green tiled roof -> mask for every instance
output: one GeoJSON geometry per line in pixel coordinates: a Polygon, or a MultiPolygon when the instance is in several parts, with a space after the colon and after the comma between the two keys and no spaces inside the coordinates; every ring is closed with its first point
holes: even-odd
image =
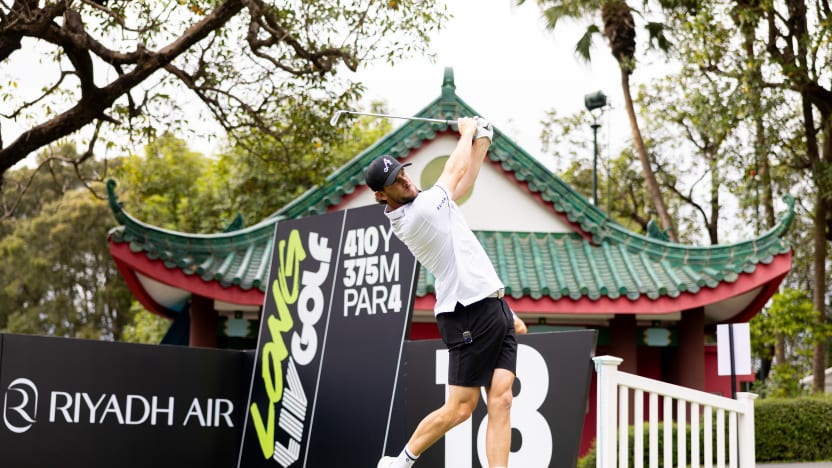
{"type": "MultiPolygon", "coordinates": [[[[476,232],[512,297],[590,299],[629,299],[671,297],[736,281],[739,274],[753,272],[758,265],[772,262],[775,256],[789,252],[791,247],[783,237],[794,216],[793,199],[786,197],[788,212],[774,228],[754,239],[740,243],[703,247],[682,245],[634,233],[611,221],[602,212],[495,128],[495,138],[488,155],[491,159],[551,205],[551,210],[569,220],[580,232],[570,233],[476,232]]],[[[265,292],[275,224],[281,220],[321,214],[364,183],[363,169],[376,157],[385,154],[401,158],[442,131],[448,130],[447,125],[418,121],[408,121],[367,149],[329,177],[323,185],[310,190],[257,225],[210,235],[200,235],[168,231],[136,220],[124,211],[115,194],[115,182],[107,182],[112,211],[121,225],[110,233],[114,243],[128,243],[132,251],[163,262],[166,268],[180,270],[187,275],[196,275],[205,281],[215,281],[225,287],[235,285],[245,290],[255,288],[265,292]]],[[[419,112],[417,116],[446,119],[479,114],[455,95],[452,72],[446,71],[441,96],[419,112]]],[[[422,268],[417,287],[418,297],[433,292],[434,278],[422,268]]]]}
{"type": "Polygon", "coordinates": [[[265,291],[273,243],[275,220],[269,220],[251,227],[208,235],[193,234],[170,231],[141,222],[125,212],[115,193],[116,182],[108,179],[107,186],[110,207],[120,225],[109,232],[110,241],[120,244],[128,242],[131,252],[142,253],[152,260],[161,260],[167,269],[180,269],[187,276],[195,275],[205,281],[218,281],[223,287],[238,286],[244,290],[255,288],[265,291]]]}
{"type": "MultiPolygon", "coordinates": [[[[506,285],[506,294],[517,299],[522,297],[578,300],[585,297],[593,301],[605,297],[615,300],[621,298],[635,300],[642,296],[654,299],[664,296],[674,298],[683,292],[695,293],[704,288],[713,288],[724,282],[735,282],[741,272],[752,273],[758,264],[769,264],[776,255],[788,252],[790,247],[778,236],[780,232],[776,229],[753,241],[711,248],[681,247],[668,244],[662,247],[651,245],[653,241],[645,238],[623,243],[606,240],[597,246],[576,233],[535,233],[479,231],[477,235],[497,269],[498,274],[506,285]]],[[[417,288],[417,296],[434,292],[433,276],[422,268],[417,288]]]]}

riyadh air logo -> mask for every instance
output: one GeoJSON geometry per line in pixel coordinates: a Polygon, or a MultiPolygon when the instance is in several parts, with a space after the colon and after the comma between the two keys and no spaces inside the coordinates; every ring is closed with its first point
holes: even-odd
{"type": "Polygon", "coordinates": [[[389,167],[394,163],[389,159],[386,158],[382,161],[384,161],[385,168],[384,166],[384,172],[387,173],[389,172],[389,167]]]}
{"type": "Polygon", "coordinates": [[[23,433],[30,429],[35,422],[38,402],[38,392],[37,388],[31,380],[24,378],[17,378],[10,383],[5,393],[3,400],[3,421],[6,427],[11,431],[18,434],[23,433]]]}

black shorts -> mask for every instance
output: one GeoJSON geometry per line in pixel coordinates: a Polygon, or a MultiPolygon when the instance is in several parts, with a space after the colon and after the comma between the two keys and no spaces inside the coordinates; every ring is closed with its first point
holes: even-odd
{"type": "Polygon", "coordinates": [[[440,334],[449,351],[448,383],[452,385],[471,387],[489,386],[495,369],[500,368],[516,373],[517,346],[512,312],[503,299],[487,298],[465,307],[458,303],[453,312],[437,314],[437,322],[440,334]]]}

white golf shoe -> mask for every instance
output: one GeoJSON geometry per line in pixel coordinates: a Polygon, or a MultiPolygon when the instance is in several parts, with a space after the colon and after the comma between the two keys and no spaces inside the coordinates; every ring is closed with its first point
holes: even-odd
{"type": "Polygon", "coordinates": [[[392,468],[396,467],[397,458],[396,457],[384,456],[379,461],[377,465],[377,468],[392,468]]]}

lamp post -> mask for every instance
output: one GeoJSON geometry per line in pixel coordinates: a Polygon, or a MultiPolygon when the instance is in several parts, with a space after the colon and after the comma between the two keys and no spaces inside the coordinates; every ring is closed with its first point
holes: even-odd
{"type": "Polygon", "coordinates": [[[597,188],[597,163],[598,155],[597,132],[600,125],[598,122],[598,114],[592,111],[599,109],[603,109],[607,103],[607,96],[601,91],[595,91],[597,92],[585,95],[584,99],[586,108],[591,114],[593,118],[593,123],[591,127],[593,130],[593,139],[594,145],[592,187],[593,199],[594,206],[598,207],[597,188]]]}

